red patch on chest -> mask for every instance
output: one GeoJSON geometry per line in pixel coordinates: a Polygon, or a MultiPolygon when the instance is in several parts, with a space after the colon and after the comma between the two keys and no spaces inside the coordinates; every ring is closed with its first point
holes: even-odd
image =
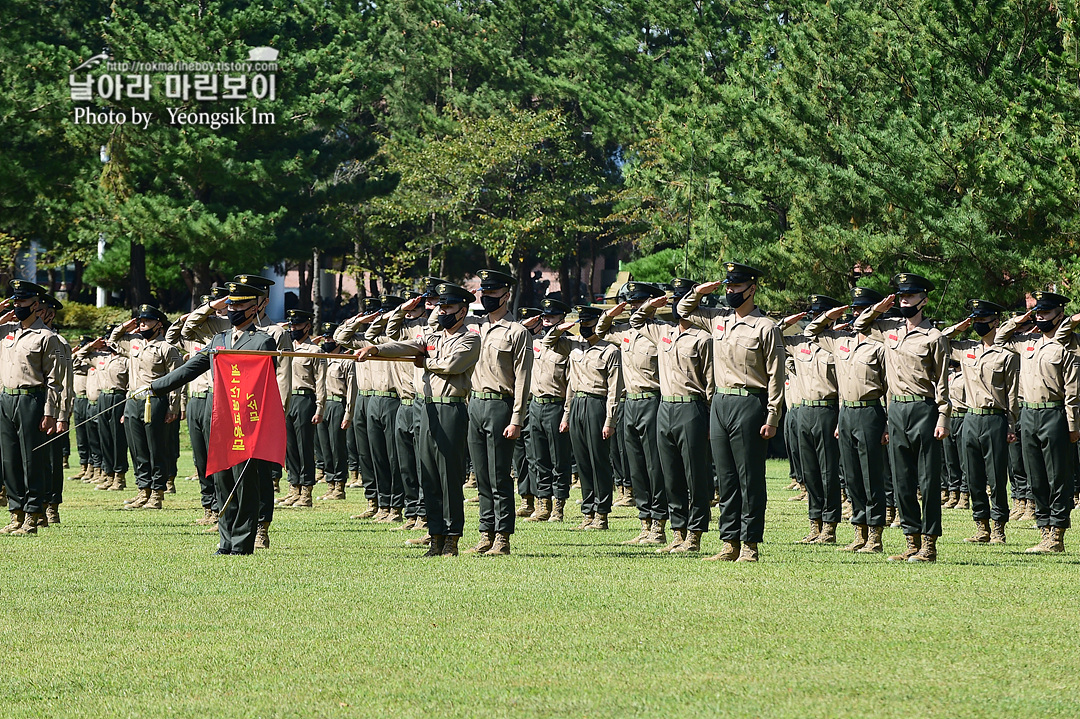
{"type": "Polygon", "coordinates": [[[715,326],[718,331],[724,331],[726,326],[719,324],[715,326]]]}
{"type": "Polygon", "coordinates": [[[802,354],[806,354],[807,355],[811,354],[811,350],[807,348],[803,348],[799,350],[802,354]]]}
{"type": "Polygon", "coordinates": [[[974,359],[976,358],[976,355],[973,353],[967,353],[966,356],[967,358],[974,359]]]}
{"type": "Polygon", "coordinates": [[[624,343],[630,343],[630,339],[625,337],[623,339],[624,343]]]}
{"type": "Polygon", "coordinates": [[[672,342],[670,338],[665,337],[661,339],[663,340],[662,341],[667,344],[671,344],[672,342]]]}
{"type": "Polygon", "coordinates": [[[844,346],[841,346],[839,349],[844,352],[849,352],[851,351],[848,347],[844,346]]]}
{"type": "Polygon", "coordinates": [[[427,351],[432,351],[437,349],[435,345],[427,345],[425,349],[427,351]]]}
{"type": "Polygon", "coordinates": [[[1026,351],[1034,351],[1036,347],[1032,346],[1027,346],[1026,349],[1026,351]]]}
{"type": "Polygon", "coordinates": [[[898,341],[898,336],[894,334],[889,334],[888,337],[889,339],[894,341],[898,341]]]}
{"type": "Polygon", "coordinates": [[[8,340],[12,340],[14,339],[14,335],[12,334],[8,334],[5,339],[8,340]]]}
{"type": "Polygon", "coordinates": [[[223,350],[226,348],[223,346],[217,346],[216,345],[215,350],[223,350]]]}

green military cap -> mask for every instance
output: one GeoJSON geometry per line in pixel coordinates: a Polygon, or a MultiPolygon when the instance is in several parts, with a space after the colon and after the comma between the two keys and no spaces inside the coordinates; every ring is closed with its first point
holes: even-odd
{"type": "Polygon", "coordinates": [[[512,287],[516,285],[516,281],[511,275],[497,270],[487,269],[482,269],[477,272],[477,276],[481,279],[480,290],[487,290],[498,289],[506,287],[512,287]]]}
{"type": "Polygon", "coordinates": [[[473,293],[463,287],[450,283],[442,283],[436,287],[439,298],[437,305],[467,304],[471,304],[475,298],[473,293]]]}
{"type": "Polygon", "coordinates": [[[766,274],[763,271],[745,264],[730,261],[723,264],[726,276],[722,283],[727,284],[738,284],[755,281],[766,274]]]}
{"type": "Polygon", "coordinates": [[[598,320],[603,313],[602,309],[598,307],[594,307],[590,305],[575,305],[574,308],[578,315],[579,321],[587,323],[593,321],[598,320]]]}
{"type": "Polygon", "coordinates": [[[1006,308],[996,303],[987,300],[979,299],[970,299],[965,303],[965,307],[970,313],[969,317],[983,317],[995,315],[1006,311],[1006,308]]]}
{"type": "Polygon", "coordinates": [[[361,309],[364,314],[368,314],[379,311],[381,308],[381,300],[377,297],[367,297],[362,299],[361,304],[361,309]]]}
{"type": "Polygon", "coordinates": [[[44,306],[55,311],[63,308],[63,304],[53,296],[47,293],[43,293],[41,296],[41,301],[44,306]]]}
{"type": "Polygon", "coordinates": [[[13,300],[40,297],[46,293],[45,289],[36,283],[26,280],[18,279],[14,279],[9,282],[10,295],[9,299],[13,300]]]}
{"type": "Polygon", "coordinates": [[[516,314],[519,321],[524,321],[541,315],[544,313],[541,309],[533,307],[519,307],[516,314]]]}
{"type": "Polygon", "coordinates": [[[856,308],[863,308],[872,306],[883,300],[885,296],[881,293],[875,290],[864,287],[855,287],[851,289],[851,305],[856,308]]]}
{"type": "Polygon", "coordinates": [[[808,301],[810,306],[811,313],[820,313],[843,305],[843,303],[829,296],[817,294],[809,295],[808,301]]]}
{"type": "Polygon", "coordinates": [[[647,300],[664,295],[664,291],[657,285],[649,283],[633,281],[626,284],[624,289],[627,300],[633,302],[647,300]]]}
{"type": "Polygon", "coordinates": [[[260,298],[266,295],[265,290],[257,286],[243,283],[236,281],[226,283],[227,295],[227,301],[229,304],[246,302],[260,298]]]}
{"type": "Polygon", "coordinates": [[[244,284],[263,289],[264,291],[277,284],[272,280],[257,274],[239,274],[234,277],[234,281],[244,284]]]}
{"type": "Polygon", "coordinates": [[[147,319],[156,320],[164,324],[169,324],[168,316],[158,308],[148,304],[142,304],[135,310],[134,317],[138,319],[147,319]]]}
{"type": "Polygon", "coordinates": [[[380,309],[383,311],[391,310],[399,306],[405,302],[405,299],[399,296],[385,294],[380,297],[380,309]]]}
{"type": "Polygon", "coordinates": [[[431,299],[436,298],[439,296],[437,289],[438,286],[442,284],[448,284],[446,279],[435,277],[426,277],[423,281],[423,290],[421,294],[423,297],[431,299]]]}
{"type": "Polygon", "coordinates": [[[331,337],[337,329],[339,325],[337,323],[327,322],[323,322],[320,326],[319,331],[320,335],[327,337],[331,337]]]}
{"type": "Polygon", "coordinates": [[[314,317],[314,313],[312,312],[298,309],[291,309],[286,311],[286,320],[291,324],[300,324],[313,321],[314,317]]]}
{"type": "Polygon", "coordinates": [[[1033,309],[1038,310],[1044,310],[1053,309],[1066,306],[1070,300],[1066,297],[1062,295],[1050,292],[1040,290],[1032,293],[1032,297],[1037,301],[1033,309]]]}
{"type": "Polygon", "coordinates": [[[217,300],[225,298],[228,296],[228,288],[224,286],[213,286],[210,291],[209,295],[213,300],[217,300]]]}
{"type": "Polygon", "coordinates": [[[928,279],[921,276],[910,273],[898,273],[891,278],[890,283],[895,289],[898,294],[905,294],[928,293],[935,289],[935,284],[928,279]]]}
{"type": "Polygon", "coordinates": [[[96,338],[92,335],[84,335],[86,334],[80,336],[78,344],[79,346],[83,346],[88,344],[94,342],[96,338]]]}
{"type": "Polygon", "coordinates": [[[571,307],[565,303],[559,300],[550,298],[546,298],[541,303],[541,308],[544,315],[552,316],[553,315],[565,315],[571,311],[571,307]]]}
{"type": "Polygon", "coordinates": [[[672,278],[669,283],[674,297],[676,298],[680,298],[692,291],[696,284],[693,280],[686,278],[672,278]]]}
{"type": "Polygon", "coordinates": [[[215,299],[212,295],[208,294],[204,294],[199,297],[196,306],[200,306],[208,304],[215,299]]]}

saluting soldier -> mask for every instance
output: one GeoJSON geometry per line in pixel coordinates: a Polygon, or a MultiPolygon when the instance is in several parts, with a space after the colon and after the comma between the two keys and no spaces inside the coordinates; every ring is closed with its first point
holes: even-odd
{"type": "MultiPolygon", "coordinates": [[[[260,493],[273,490],[269,477],[273,463],[253,458],[228,470],[214,474],[216,502],[221,509],[217,524],[219,535],[218,555],[251,555],[257,547],[269,547],[268,524],[260,519],[264,502],[260,501],[260,493]]],[[[225,300],[231,327],[212,337],[205,347],[177,369],[135,392],[137,397],[151,392],[156,396],[174,391],[212,368],[211,348],[216,347],[232,350],[252,350],[269,351],[277,349],[277,341],[257,325],[261,302],[266,294],[263,288],[230,281],[225,300]]]]}
{"type": "Polygon", "coordinates": [[[965,478],[965,465],[962,438],[967,408],[963,371],[959,360],[949,358],[950,434],[943,440],[943,454],[947,486],[942,489],[942,505],[946,508],[968,509],[968,487],[965,478]]]}
{"type": "Polygon", "coordinates": [[[904,552],[889,557],[890,561],[933,562],[937,559],[936,540],[941,534],[941,487],[942,441],[949,432],[949,404],[947,368],[948,342],[923,314],[934,285],[930,280],[910,273],[899,273],[890,280],[896,291],[860,315],[852,326],[856,332],[868,334],[885,345],[886,371],[889,391],[888,428],[894,490],[907,545],[904,552]],[[897,303],[901,318],[892,319],[881,317],[897,303]],[[921,512],[919,502],[920,491],[922,500],[921,512]]]}
{"type": "MultiPolygon", "coordinates": [[[[657,415],[658,452],[665,482],[665,504],[670,516],[674,537],[671,543],[657,550],[660,554],[676,554],[700,551],[702,535],[709,529],[713,491],[713,475],[708,442],[709,402],[715,390],[711,335],[678,315],[677,303],[694,288],[694,281],[683,278],[675,278],[671,280],[674,324],[653,319],[656,310],[668,303],[667,297],[663,295],[648,301],[631,316],[630,326],[658,348],[658,371],[661,400],[657,415]]],[[[649,533],[635,542],[642,545],[663,545],[666,540],[664,519],[652,521],[649,533]]]]}
{"type": "Polygon", "coordinates": [[[438,286],[437,328],[429,328],[420,339],[374,345],[362,348],[356,357],[361,361],[370,356],[415,357],[424,370],[416,393],[424,396],[418,432],[422,440],[419,445],[421,475],[430,539],[427,557],[457,555],[459,541],[464,529],[464,512],[465,450],[469,421],[465,403],[471,388],[471,378],[480,354],[481,341],[478,334],[465,329],[464,324],[474,294],[461,287],[445,283],[438,286]]]}
{"type": "MultiPolygon", "coordinates": [[[[524,423],[518,438],[515,442],[512,464],[512,473],[516,479],[518,493],[522,498],[522,505],[515,514],[527,521],[546,521],[550,516],[550,505],[540,519],[543,503],[539,497],[534,476],[528,458],[528,442],[531,434],[529,410],[531,406],[531,400],[527,405],[524,423]]],[[[529,341],[532,348],[538,344],[543,331],[540,319],[542,312],[539,308],[522,306],[517,309],[516,318],[529,332],[529,341]]],[[[530,381],[530,388],[536,382],[535,375],[530,381]]],[[[533,359],[534,371],[536,362],[535,355],[533,359]]]]}
{"type": "Polygon", "coordinates": [[[341,356],[326,360],[326,402],[323,420],[317,427],[318,437],[323,449],[325,479],[329,489],[320,499],[325,500],[346,500],[345,486],[348,478],[348,459],[347,438],[351,424],[356,391],[355,373],[356,363],[353,357],[332,339],[337,324],[324,323],[321,328],[322,341],[320,345],[320,352],[341,356]]]}
{"type": "Polygon", "coordinates": [[[977,532],[965,542],[1006,544],[1006,526],[1009,519],[1008,486],[1008,446],[1016,441],[1015,427],[1019,420],[1019,356],[994,343],[1001,315],[1005,307],[983,299],[971,299],[966,306],[970,313],[966,319],[942,332],[950,341],[951,358],[961,363],[967,411],[962,436],[962,456],[966,464],[965,473],[977,532]],[[969,329],[974,329],[979,340],[957,339],[969,329]]]}
{"type": "Polygon", "coordinates": [[[609,442],[617,432],[616,413],[623,389],[620,351],[613,343],[600,339],[595,330],[603,310],[587,305],[577,305],[578,320],[565,322],[552,328],[541,342],[544,347],[569,358],[569,385],[559,432],[569,432],[581,484],[583,520],[578,530],[607,530],[613,491],[613,471],[609,459],[609,442]],[[579,324],[579,337],[566,334],[574,324],[579,324]]]}
{"type": "MultiPolygon", "coordinates": [[[[368,425],[369,405],[373,396],[376,376],[384,370],[374,366],[358,365],[356,369],[357,396],[354,402],[352,427],[360,465],[360,479],[368,505],[365,511],[357,515],[352,515],[352,519],[370,519],[379,517],[381,508],[377,476],[369,440],[368,425]]],[[[334,341],[343,347],[362,348],[370,343],[362,337],[367,328],[378,316],[382,304],[378,297],[368,297],[361,301],[360,312],[355,316],[341,323],[334,334],[334,341]]]]}
{"type": "Polygon", "coordinates": [[[658,285],[641,282],[629,282],[624,289],[626,299],[605,312],[597,326],[597,335],[616,344],[621,352],[620,362],[625,392],[621,427],[625,461],[641,527],[639,534],[627,543],[637,544],[648,537],[655,523],[668,520],[668,509],[665,488],[665,474],[659,461],[657,418],[661,397],[658,363],[658,350],[655,342],[644,336],[629,322],[616,323],[615,319],[628,305],[635,313],[651,300],[667,296],[658,285]]]}
{"type": "MultiPolygon", "coordinates": [[[[63,468],[63,449],[69,442],[67,434],[75,398],[72,349],[68,341],[56,332],[60,347],[63,371],[62,378],[63,383],[61,416],[57,422],[59,438],[50,438],[50,488],[45,507],[46,522],[41,525],[60,524],[59,506],[62,502],[64,477],[63,468]]],[[[54,323],[56,311],[64,307],[60,301],[46,292],[41,297],[42,308],[39,315],[46,326],[55,333],[54,323]]]]}
{"type": "MultiPolygon", "coordinates": [[[[802,332],[784,337],[785,347],[791,359],[790,366],[795,367],[791,383],[795,385],[800,404],[796,438],[803,480],[808,497],[808,512],[811,530],[798,542],[802,544],[836,544],[836,527],[842,519],[839,446],[837,437],[839,406],[836,366],[833,353],[802,332]]],[[[787,317],[782,324],[785,329],[807,315],[815,317],[828,310],[843,306],[837,299],[816,293],[809,297],[809,311],[787,317]]]]}
{"type": "Polygon", "coordinates": [[[72,364],[75,397],[73,406],[72,421],[74,427],[77,453],[79,458],[80,471],[69,478],[73,480],[81,480],[90,473],[91,461],[90,440],[88,434],[91,423],[84,423],[89,415],[86,385],[90,364],[86,354],[77,352],[93,342],[93,335],[82,335],[73,353],[72,364]]]}
{"type": "MultiPolygon", "coordinates": [[[[98,416],[89,424],[95,424],[100,444],[101,468],[103,479],[97,489],[120,491],[126,488],[126,474],[129,469],[127,437],[122,420],[126,404],[126,396],[129,385],[129,361],[102,336],[86,348],[92,368],[88,377],[88,398],[92,400],[92,413],[98,416]]],[[[111,334],[111,330],[106,330],[106,335],[111,334]]]]}
{"type": "Polygon", "coordinates": [[[852,504],[851,524],[855,527],[855,539],[839,551],[867,553],[883,552],[882,534],[887,521],[885,478],[886,468],[887,424],[884,400],[887,391],[885,349],[883,344],[848,327],[844,329],[830,329],[850,306],[858,313],[884,299],[880,293],[868,288],[856,287],[851,290],[851,305],[834,307],[820,314],[803,332],[834,357],[838,395],[840,406],[837,427],[839,456],[846,480],[847,492],[852,504]]]}
{"type": "Polygon", "coordinates": [[[2,306],[9,309],[0,320],[0,382],[4,390],[0,397],[0,459],[11,522],[0,530],[0,534],[21,535],[36,534],[39,526],[46,522],[44,511],[50,489],[50,446],[43,443],[58,430],[63,410],[63,378],[65,370],[58,336],[46,327],[40,317],[43,288],[33,282],[17,279],[9,282],[11,294],[2,306]]]}
{"type": "MultiPolygon", "coordinates": [[[[399,469],[396,447],[396,424],[400,403],[398,391],[398,376],[392,367],[393,363],[382,362],[368,365],[372,394],[367,403],[367,423],[368,443],[378,494],[379,511],[374,518],[375,523],[402,523],[405,498],[403,478],[399,469]]],[[[364,334],[365,343],[372,343],[385,334],[390,312],[404,303],[404,298],[393,295],[381,295],[377,317],[368,326],[364,334]]]]}
{"type": "Polygon", "coordinates": [[[161,509],[171,463],[172,443],[169,438],[168,425],[178,420],[180,409],[180,401],[177,392],[162,396],[136,398],[130,393],[169,373],[181,364],[181,356],[177,349],[165,341],[164,333],[168,318],[160,309],[144,303],[138,307],[133,318],[115,328],[110,335],[110,341],[129,362],[129,397],[126,404],[123,419],[128,444],[132,454],[135,478],[140,492],[126,503],[127,508],[161,509]],[[144,418],[146,401],[150,403],[149,422],[144,418]]]}
{"type": "MultiPolygon", "coordinates": [[[[80,362],[85,362],[88,368],[84,387],[86,395],[86,422],[82,428],[86,430],[87,441],[90,447],[90,463],[81,480],[85,483],[94,483],[97,490],[110,490],[114,478],[103,471],[103,448],[97,419],[100,394],[95,370],[96,356],[95,346],[96,338],[91,338],[90,342],[77,349],[73,354],[73,367],[80,362]]],[[[111,331],[112,327],[107,325],[105,334],[111,331]]],[[[123,426],[117,423],[121,431],[123,426]]],[[[124,386],[126,390],[126,374],[124,386]]]]}
{"type": "Polygon", "coordinates": [[[467,554],[510,555],[510,538],[515,530],[515,488],[510,472],[515,444],[525,423],[533,360],[531,336],[527,329],[515,321],[510,311],[511,289],[516,283],[513,277],[497,270],[483,269],[476,272],[480,279],[480,300],[486,314],[483,318],[467,317],[464,327],[480,336],[480,356],[474,368],[468,410],[469,423],[468,438],[469,453],[477,479],[479,502],[479,542],[467,554]]]}
{"type": "Polygon", "coordinates": [[[1028,553],[1064,552],[1064,537],[1073,507],[1074,467],[1075,458],[1073,445],[1080,437],[1080,371],[1075,354],[1078,345],[1072,330],[1075,323],[1063,313],[1069,299],[1057,293],[1037,291],[1031,294],[1036,301],[1033,308],[1024,316],[1006,321],[998,330],[994,342],[1018,354],[1020,359],[1019,382],[1021,438],[1025,467],[1035,505],[1036,523],[1041,532],[1041,542],[1024,551],[1028,553]],[[1033,330],[1023,333],[1016,331],[1033,317],[1036,321],[1033,330]]]}
{"type": "Polygon", "coordinates": [[[774,435],[781,416],[785,375],[783,339],[779,328],[756,307],[755,300],[762,271],[740,263],[727,262],[725,280],[698,285],[677,304],[679,316],[711,333],[714,343],[713,362],[716,388],[710,412],[710,438],[720,486],[720,535],[724,543],[721,551],[709,560],[754,562],[759,560],[758,544],[763,540],[766,503],[765,462],[768,442],[774,435]],[[699,307],[703,297],[725,286],[726,308],[699,307]]]}
{"type": "MultiPolygon", "coordinates": [[[[291,363],[290,398],[286,412],[286,464],[291,493],[279,506],[312,508],[312,493],[315,481],[314,451],[316,426],[321,422],[325,406],[325,359],[312,357],[293,357],[291,363]]],[[[297,308],[286,311],[293,350],[297,352],[319,353],[320,347],[309,342],[314,314],[297,308]]]]}

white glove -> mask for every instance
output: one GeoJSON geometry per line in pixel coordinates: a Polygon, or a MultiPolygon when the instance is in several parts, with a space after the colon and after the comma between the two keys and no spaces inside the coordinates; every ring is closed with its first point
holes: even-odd
{"type": "Polygon", "coordinates": [[[152,396],[153,393],[149,384],[136,390],[132,394],[132,398],[137,399],[144,399],[148,397],[152,396]]]}

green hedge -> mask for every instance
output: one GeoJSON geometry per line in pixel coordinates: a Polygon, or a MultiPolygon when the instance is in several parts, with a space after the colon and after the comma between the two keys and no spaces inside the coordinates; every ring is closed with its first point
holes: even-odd
{"type": "Polygon", "coordinates": [[[99,333],[102,327],[107,324],[114,324],[125,321],[131,317],[131,309],[123,307],[105,307],[99,308],[91,305],[70,302],[64,304],[64,308],[57,312],[55,325],[59,328],[66,329],[80,329],[92,334],[99,333]]]}

